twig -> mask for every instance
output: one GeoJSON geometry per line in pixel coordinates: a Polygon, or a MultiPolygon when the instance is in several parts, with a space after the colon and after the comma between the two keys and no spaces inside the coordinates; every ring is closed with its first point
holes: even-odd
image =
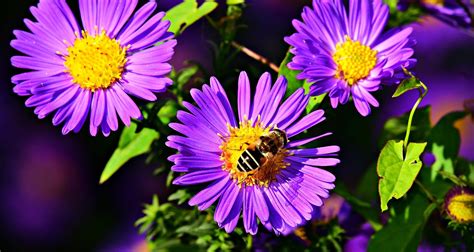
{"type": "Polygon", "coordinates": [[[233,46],[247,55],[252,58],[268,66],[273,70],[278,73],[279,72],[279,68],[277,65],[270,61],[266,58],[253,51],[242,45],[234,41],[232,41],[231,44],[233,46]]]}
{"type": "Polygon", "coordinates": [[[433,203],[437,203],[437,200],[436,199],[430,191],[417,179],[416,178],[415,182],[425,194],[429,200],[433,202],[433,203]]]}

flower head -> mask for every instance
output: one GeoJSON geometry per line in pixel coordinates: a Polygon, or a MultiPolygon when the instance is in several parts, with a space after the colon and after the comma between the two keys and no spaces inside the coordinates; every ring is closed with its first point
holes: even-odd
{"type": "Polygon", "coordinates": [[[266,73],[259,79],[255,94],[252,99],[250,83],[246,73],[242,72],[239,77],[238,90],[237,119],[225,92],[216,78],[211,78],[210,85],[204,85],[202,90],[192,89],[191,94],[197,106],[183,102],[189,112],[179,111],[177,115],[180,123],[171,123],[170,127],[183,135],[168,136],[167,146],[177,149],[179,153],[168,158],[175,163],[171,170],[186,174],[174,180],[174,184],[181,185],[208,184],[206,188],[194,196],[188,203],[193,206],[197,205],[200,210],[208,209],[214,202],[218,202],[214,217],[215,221],[229,233],[236,227],[242,212],[245,230],[254,235],[258,229],[257,218],[270,230],[285,234],[312,217],[315,208],[323,204],[321,199],[329,197],[329,190],[334,188],[334,175],[318,167],[334,166],[340,161],[334,157],[339,150],[339,146],[331,146],[304,149],[300,147],[329,134],[294,140],[295,136],[324,120],[324,112],[320,109],[300,118],[309,100],[301,87],[281,104],[288,84],[284,77],[280,77],[272,87],[270,74],[266,73]]]}
{"type": "Polygon", "coordinates": [[[64,123],[62,134],[80,130],[90,114],[90,133],[95,136],[99,128],[105,136],[118,128],[117,114],[126,125],[130,124],[131,118],[140,119],[141,112],[129,95],[151,101],[156,100],[155,92],[163,92],[173,82],[164,76],[171,71],[171,67],[167,62],[172,57],[176,40],[171,40],[172,34],[167,31],[170,25],[169,21],[162,21],[164,12],[152,15],[156,7],[155,1],[150,1],[133,14],[138,0],[122,1],[98,1],[80,0],[79,4],[82,23],[82,28],[76,20],[65,0],[41,0],[37,7],[32,7],[31,11],[37,22],[26,20],[25,23],[31,32],[17,30],[13,32],[17,38],[11,42],[12,46],[26,56],[15,56],[11,59],[13,66],[31,71],[13,76],[12,81],[15,85],[14,92],[22,96],[30,96],[26,102],[26,106],[35,108],[35,112],[41,119],[54,112],[53,125],[64,123]]]}
{"type": "Polygon", "coordinates": [[[403,67],[408,68],[412,67],[416,61],[410,58],[414,53],[411,47],[415,42],[409,38],[412,28],[395,29],[383,34],[382,31],[388,18],[389,8],[380,0],[363,1],[359,0],[349,0],[349,6],[350,10],[348,14],[341,0],[313,0],[313,9],[305,7],[302,14],[303,22],[294,19],[293,24],[297,32],[284,40],[292,46],[291,52],[295,55],[287,67],[294,70],[301,70],[297,78],[306,80],[313,84],[310,88],[310,95],[319,95],[327,92],[335,109],[339,103],[344,104],[352,97],[355,105],[360,114],[364,116],[368,115],[371,110],[370,105],[377,107],[379,105],[377,101],[370,93],[379,89],[382,84],[397,84],[404,78],[403,67]]]}
{"type": "Polygon", "coordinates": [[[445,198],[444,205],[446,212],[451,219],[459,223],[469,223],[474,222],[474,191],[467,187],[463,187],[455,186],[446,194],[445,198]]]}

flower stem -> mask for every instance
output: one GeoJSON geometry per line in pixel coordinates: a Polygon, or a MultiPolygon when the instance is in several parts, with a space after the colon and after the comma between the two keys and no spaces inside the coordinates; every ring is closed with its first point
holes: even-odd
{"type": "MultiPolygon", "coordinates": [[[[419,97],[416,102],[412,108],[408,119],[407,128],[404,140],[404,148],[406,151],[408,145],[409,137],[411,129],[412,122],[414,114],[417,108],[425,96],[426,96],[428,89],[425,84],[423,84],[420,80],[420,84],[422,88],[418,88],[419,92],[419,97]]],[[[415,77],[410,73],[408,72],[411,77],[415,77]]]]}
{"type": "Polygon", "coordinates": [[[279,68],[277,65],[270,61],[266,58],[253,51],[242,45],[232,40],[231,45],[250,57],[269,67],[273,70],[278,73],[279,72],[279,68]]]}
{"type": "Polygon", "coordinates": [[[427,197],[428,199],[434,203],[438,203],[437,200],[431,192],[417,179],[416,178],[415,182],[420,188],[427,197]]]}

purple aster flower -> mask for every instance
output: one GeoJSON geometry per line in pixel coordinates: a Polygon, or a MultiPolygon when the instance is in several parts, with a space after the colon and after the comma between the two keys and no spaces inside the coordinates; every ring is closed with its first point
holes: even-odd
{"type": "Polygon", "coordinates": [[[417,62],[412,58],[414,41],[409,38],[413,28],[395,29],[383,34],[382,31],[388,19],[389,9],[381,0],[366,1],[356,0],[349,0],[350,10],[348,14],[341,0],[313,0],[313,9],[305,7],[302,14],[303,22],[294,19],[293,24],[297,32],[284,40],[292,46],[291,52],[295,55],[287,67],[294,70],[302,70],[296,77],[311,82],[310,95],[318,95],[329,92],[332,107],[336,108],[339,103],[345,104],[352,95],[355,106],[361,115],[366,116],[371,112],[370,104],[376,108],[379,104],[371,93],[379,89],[382,84],[397,84],[404,78],[403,67],[410,68],[417,62]]]}
{"type": "Polygon", "coordinates": [[[286,79],[281,75],[273,86],[270,74],[266,73],[261,76],[258,82],[254,97],[251,97],[251,87],[246,72],[241,72],[238,83],[238,120],[224,90],[216,78],[210,78],[210,85],[204,85],[202,90],[192,89],[191,94],[198,106],[186,102],[182,103],[190,112],[178,111],[177,117],[181,123],[171,123],[169,126],[183,135],[168,136],[167,146],[177,149],[179,153],[168,158],[174,163],[172,170],[186,174],[175,179],[173,183],[179,185],[192,185],[206,183],[207,187],[190,199],[189,204],[203,210],[208,208],[217,201],[214,217],[219,226],[230,232],[235,228],[242,212],[245,230],[249,233],[256,234],[258,229],[257,217],[264,226],[278,234],[290,232],[297,226],[310,219],[315,209],[323,204],[322,199],[329,197],[329,190],[334,188],[335,176],[319,167],[333,166],[339,163],[335,153],[339,151],[339,146],[331,146],[304,149],[299,147],[331,134],[329,133],[304,139],[293,140],[295,136],[321,122],[325,119],[323,110],[317,110],[301,118],[309,99],[301,87],[282,103],[287,87],[286,79]]]}
{"type": "Polygon", "coordinates": [[[80,27],[69,7],[64,0],[41,0],[37,7],[32,7],[31,11],[37,22],[24,20],[30,32],[17,30],[13,32],[17,38],[10,43],[13,47],[27,56],[15,56],[11,59],[13,66],[31,71],[13,76],[12,81],[15,85],[14,92],[22,96],[30,96],[26,102],[26,106],[35,108],[34,112],[41,119],[54,112],[53,125],[64,123],[62,131],[66,135],[69,131],[79,132],[90,113],[90,133],[95,136],[99,127],[105,136],[118,128],[117,114],[124,124],[129,125],[132,118],[141,118],[141,112],[129,95],[152,101],[157,98],[152,92],[163,92],[173,82],[166,76],[172,69],[168,63],[174,52],[175,40],[169,40],[173,35],[167,31],[170,25],[169,21],[162,21],[164,12],[152,15],[156,7],[155,1],[150,1],[133,15],[138,0],[122,1],[102,1],[80,0],[79,5],[83,28],[80,27]]]}

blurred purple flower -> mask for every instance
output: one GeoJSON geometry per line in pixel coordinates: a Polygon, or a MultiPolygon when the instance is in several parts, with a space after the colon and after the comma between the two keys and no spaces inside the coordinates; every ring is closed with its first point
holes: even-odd
{"type": "Polygon", "coordinates": [[[411,68],[417,61],[411,57],[415,51],[411,48],[415,43],[410,37],[413,28],[394,29],[386,33],[382,33],[388,19],[389,9],[381,0],[366,1],[356,0],[349,0],[350,10],[348,14],[341,0],[313,0],[313,9],[305,7],[302,14],[303,22],[294,19],[293,24],[298,33],[285,38],[286,42],[292,46],[291,52],[295,55],[288,65],[289,69],[301,70],[297,77],[313,84],[310,88],[310,95],[318,95],[329,92],[332,107],[336,108],[339,103],[344,104],[352,97],[356,108],[361,115],[366,116],[371,112],[370,105],[378,107],[379,103],[370,93],[380,89],[380,84],[398,84],[405,76],[402,67],[411,68]]]}
{"type": "Polygon", "coordinates": [[[408,9],[411,4],[415,4],[419,5],[428,13],[440,20],[450,25],[458,27],[467,28],[472,28],[472,19],[470,15],[470,12],[473,8],[472,4],[467,0],[404,0],[400,0],[397,7],[400,11],[404,11],[408,9]]]}
{"type": "Polygon", "coordinates": [[[155,92],[164,92],[172,81],[164,76],[171,71],[171,65],[166,62],[171,59],[176,41],[171,39],[173,34],[167,32],[170,22],[162,20],[164,12],[152,15],[156,7],[156,1],[149,1],[132,16],[138,1],[91,1],[83,0],[79,1],[83,30],[79,25],[69,7],[64,0],[43,0],[35,7],[30,10],[38,22],[27,20],[24,22],[32,33],[18,30],[14,31],[16,39],[11,42],[11,46],[28,56],[14,56],[11,60],[13,66],[20,68],[34,70],[13,76],[12,81],[15,85],[14,92],[22,96],[30,96],[26,102],[26,107],[35,107],[35,113],[41,119],[54,111],[53,124],[58,125],[64,122],[62,131],[64,135],[71,131],[78,132],[86,121],[90,110],[90,133],[95,136],[99,127],[105,136],[118,129],[117,113],[125,125],[129,125],[131,118],[141,118],[141,112],[129,95],[152,101],[156,100],[155,92]],[[153,46],[160,41],[161,45],[153,46]]]}
{"type": "Polygon", "coordinates": [[[339,149],[338,145],[307,149],[296,149],[329,134],[303,139],[291,141],[271,154],[262,154],[263,164],[249,158],[245,159],[246,167],[241,166],[242,155],[252,143],[257,142],[271,131],[278,129],[290,139],[319,123],[325,119],[323,110],[317,110],[298,120],[304,111],[309,98],[301,87],[285,101],[281,103],[287,88],[287,83],[284,77],[280,77],[273,86],[270,74],[264,73],[258,82],[255,95],[251,97],[250,82],[246,73],[241,71],[238,84],[238,120],[236,120],[234,112],[225,92],[216,78],[211,78],[210,85],[204,85],[202,90],[192,89],[191,94],[198,107],[186,102],[182,103],[190,112],[179,111],[177,117],[181,123],[171,123],[170,127],[185,136],[169,136],[167,146],[178,149],[179,153],[168,158],[175,163],[172,171],[188,173],[175,179],[173,183],[179,185],[190,185],[212,182],[208,187],[197,194],[188,202],[191,206],[197,205],[200,210],[206,209],[219,199],[214,216],[215,221],[228,232],[233,231],[239,220],[242,210],[244,228],[248,233],[256,234],[258,229],[257,217],[267,229],[272,230],[276,233],[287,233],[311,218],[315,208],[323,204],[322,199],[329,197],[329,190],[333,189],[335,177],[330,173],[317,167],[333,166],[340,162],[335,156],[339,149]],[[253,162],[259,166],[249,171],[253,162]]]}
{"type": "Polygon", "coordinates": [[[422,155],[422,161],[425,166],[430,166],[436,161],[436,157],[432,154],[434,153],[428,152],[424,152],[422,155]]]}
{"type": "Polygon", "coordinates": [[[359,252],[367,251],[368,244],[371,237],[374,232],[374,231],[371,225],[367,222],[360,227],[360,228],[356,234],[349,238],[349,240],[345,243],[344,247],[344,251],[351,252],[359,252]]]}
{"type": "Polygon", "coordinates": [[[37,136],[33,137],[22,143],[19,151],[10,155],[10,159],[5,168],[5,175],[9,178],[8,183],[0,186],[0,196],[3,203],[0,213],[4,229],[11,233],[20,241],[27,241],[34,243],[48,243],[64,237],[78,222],[77,216],[88,206],[83,205],[83,201],[88,193],[81,174],[76,172],[80,165],[76,150],[57,141],[54,136],[41,137],[41,131],[37,136]],[[80,191],[80,195],[76,194],[80,191]]]}

